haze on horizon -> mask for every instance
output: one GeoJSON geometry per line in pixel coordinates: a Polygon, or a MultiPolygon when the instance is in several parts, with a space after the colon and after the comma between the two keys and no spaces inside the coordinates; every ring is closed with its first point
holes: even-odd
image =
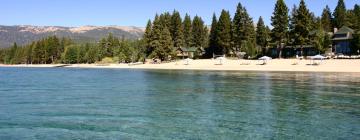
{"type": "MultiPolygon", "coordinates": [[[[179,11],[183,17],[185,13],[189,13],[192,17],[196,15],[201,16],[207,25],[211,24],[211,18],[213,13],[216,13],[218,17],[222,9],[230,10],[230,13],[235,13],[236,5],[240,2],[245,6],[256,24],[259,16],[263,17],[267,25],[270,25],[270,21],[276,0],[263,0],[259,1],[253,0],[226,0],[226,2],[222,2],[219,0],[162,0],[151,1],[145,0],[121,0],[123,1],[114,0],[58,0],[3,0],[0,9],[0,25],[25,25],[48,26],[63,26],[74,27],[87,25],[104,26],[110,25],[131,26],[145,27],[147,20],[152,19],[156,13],[161,13],[167,11],[171,12],[175,9],[179,11]]],[[[323,9],[328,4],[332,11],[333,11],[339,0],[306,0],[307,7],[318,16],[320,15],[323,9]]],[[[356,0],[345,0],[347,10],[348,9],[353,8],[354,3],[359,5],[360,1],[356,0]]],[[[298,5],[300,0],[285,0],[285,1],[290,10],[294,5],[298,5]]]]}

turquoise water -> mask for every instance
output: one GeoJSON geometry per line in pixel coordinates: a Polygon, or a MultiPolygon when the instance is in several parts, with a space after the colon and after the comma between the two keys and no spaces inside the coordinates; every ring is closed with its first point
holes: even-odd
{"type": "Polygon", "coordinates": [[[90,69],[42,68],[0,68],[0,140],[23,139],[155,139],[288,139],[360,139],[360,74],[328,73],[264,72],[222,72],[146,70],[90,69]]]}

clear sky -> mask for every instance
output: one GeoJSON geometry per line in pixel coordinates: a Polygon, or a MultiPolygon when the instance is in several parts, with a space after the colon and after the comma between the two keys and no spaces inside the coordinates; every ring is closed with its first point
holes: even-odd
{"type": "MultiPolygon", "coordinates": [[[[119,25],[128,26],[130,25],[144,27],[148,19],[152,19],[156,13],[161,13],[165,11],[173,11],[173,9],[177,9],[183,16],[187,11],[191,16],[198,15],[205,19],[206,24],[210,24],[212,16],[214,12],[219,16],[220,11],[223,9],[229,10],[233,17],[237,3],[241,2],[247,9],[249,13],[254,19],[255,23],[257,21],[259,16],[263,16],[267,25],[270,25],[270,20],[276,0],[1,0],[0,11],[0,25],[17,25],[62,26],[71,26],[73,27],[87,25],[95,25],[99,26],[106,25],[119,25]]],[[[333,11],[337,4],[337,0],[306,0],[309,9],[317,15],[321,14],[323,8],[328,4],[333,11]]],[[[347,8],[353,8],[354,4],[360,4],[360,0],[345,0],[347,8]]],[[[300,0],[285,0],[290,10],[295,3],[297,6],[300,0]]]]}

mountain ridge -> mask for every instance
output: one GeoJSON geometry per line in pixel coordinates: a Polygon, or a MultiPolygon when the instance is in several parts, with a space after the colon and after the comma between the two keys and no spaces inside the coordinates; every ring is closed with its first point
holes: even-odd
{"type": "Polygon", "coordinates": [[[50,36],[55,35],[59,37],[68,37],[72,39],[76,42],[95,42],[106,36],[111,33],[116,37],[123,37],[127,39],[140,39],[144,32],[145,28],[141,27],[131,26],[119,26],[115,25],[103,26],[97,26],[89,25],[76,27],[56,26],[45,26],[23,25],[11,25],[13,26],[0,25],[0,48],[10,47],[15,41],[19,45],[24,45],[43,38],[50,36]]]}

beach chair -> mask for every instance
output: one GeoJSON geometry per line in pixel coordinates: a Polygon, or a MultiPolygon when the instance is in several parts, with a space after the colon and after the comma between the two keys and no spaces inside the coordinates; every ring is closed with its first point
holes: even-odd
{"type": "Polygon", "coordinates": [[[250,61],[243,59],[242,63],[239,65],[250,65],[250,61]]]}

